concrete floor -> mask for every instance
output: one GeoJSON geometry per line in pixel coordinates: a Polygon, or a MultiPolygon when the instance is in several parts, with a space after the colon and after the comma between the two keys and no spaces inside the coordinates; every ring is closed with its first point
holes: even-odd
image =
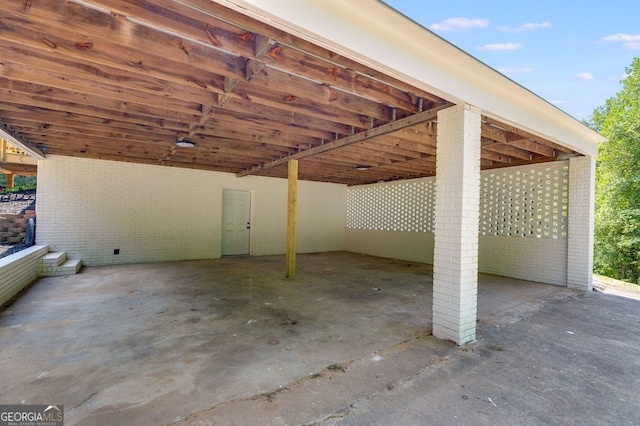
{"type": "MultiPolygon", "coordinates": [[[[340,376],[348,367],[353,377],[362,376],[358,389],[386,389],[395,377],[410,375],[452,349],[452,344],[429,337],[431,328],[432,266],[347,253],[300,254],[296,279],[284,279],[285,261],[283,256],[231,258],[212,260],[85,268],[76,276],[42,278],[15,302],[0,312],[0,384],[0,403],[64,404],[67,424],[168,424],[179,421],[194,424],[218,424],[211,420],[212,411],[238,401],[251,404],[268,403],[279,393],[296,386],[318,393],[317,399],[306,407],[290,408],[310,420],[333,408],[323,406],[326,397],[336,396],[336,388],[348,399],[353,380],[339,384],[340,376]],[[381,366],[380,361],[404,350],[411,341],[403,362],[381,366]],[[316,390],[306,385],[312,379],[316,390]]],[[[530,313],[549,301],[575,296],[575,292],[565,288],[481,274],[478,295],[479,324],[506,324],[530,313]]],[[[280,424],[278,408],[272,407],[273,417],[263,424],[280,424]]],[[[234,424],[247,424],[237,415],[234,424]]]]}

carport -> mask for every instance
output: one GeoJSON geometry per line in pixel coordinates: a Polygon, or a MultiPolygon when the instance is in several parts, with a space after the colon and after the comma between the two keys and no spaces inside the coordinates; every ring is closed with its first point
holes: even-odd
{"type": "Polygon", "coordinates": [[[348,251],[433,264],[433,335],[461,344],[475,339],[478,271],[591,290],[594,168],[600,136],[550,104],[380,2],[198,0],[121,2],[105,0],[31,0],[24,2],[5,2],[0,23],[1,81],[0,136],[38,156],[38,243],[81,259],[86,266],[179,260],[212,259],[227,255],[287,255],[282,274],[295,279],[297,253],[348,251]]]}

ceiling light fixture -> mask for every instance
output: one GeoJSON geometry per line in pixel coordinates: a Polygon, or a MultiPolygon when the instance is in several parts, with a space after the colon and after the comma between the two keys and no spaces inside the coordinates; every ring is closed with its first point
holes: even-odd
{"type": "Polygon", "coordinates": [[[356,170],[363,171],[369,170],[370,168],[369,166],[363,165],[358,165],[357,167],[356,165],[356,170]]]}
{"type": "Polygon", "coordinates": [[[176,141],[175,142],[176,145],[180,147],[187,148],[192,148],[196,146],[196,143],[188,139],[184,138],[181,138],[176,141]]]}

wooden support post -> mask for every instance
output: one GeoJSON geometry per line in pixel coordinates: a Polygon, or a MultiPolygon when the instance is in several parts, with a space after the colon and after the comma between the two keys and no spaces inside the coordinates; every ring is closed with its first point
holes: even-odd
{"type": "Polygon", "coordinates": [[[6,174],[6,188],[9,189],[14,187],[14,175],[12,174],[6,174]]]}
{"type": "Polygon", "coordinates": [[[295,275],[296,267],[296,223],[297,201],[298,162],[298,160],[293,159],[288,162],[288,196],[287,219],[287,245],[286,249],[287,277],[292,279],[295,275]]]}

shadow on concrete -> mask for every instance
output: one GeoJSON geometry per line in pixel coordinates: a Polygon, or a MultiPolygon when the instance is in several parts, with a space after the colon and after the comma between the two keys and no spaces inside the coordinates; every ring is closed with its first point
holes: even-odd
{"type": "MultiPolygon", "coordinates": [[[[496,375],[511,358],[515,346],[529,355],[551,344],[545,328],[528,329],[506,340],[512,330],[530,323],[542,313],[554,312],[553,332],[568,342],[577,339],[578,330],[563,313],[565,307],[604,299],[584,296],[565,288],[481,274],[478,293],[480,341],[462,348],[430,337],[432,280],[430,265],[345,253],[299,255],[297,276],[294,280],[284,279],[285,261],[283,256],[252,257],[166,263],[85,268],[80,275],[41,279],[0,315],[1,363],[0,403],[64,403],[68,424],[167,424],[177,421],[192,424],[299,424],[313,422],[356,422],[387,424],[383,413],[366,409],[369,400],[382,404],[416,385],[422,398],[431,391],[435,397],[445,382],[470,373],[469,367],[483,364],[496,355],[496,375]]],[[[574,368],[578,354],[555,367],[543,361],[520,365],[517,370],[531,378],[541,368],[574,368]]],[[[486,392],[496,405],[512,393],[486,392]]],[[[462,393],[471,400],[479,391],[462,393]]],[[[483,402],[482,409],[496,408],[483,402]]]]}

